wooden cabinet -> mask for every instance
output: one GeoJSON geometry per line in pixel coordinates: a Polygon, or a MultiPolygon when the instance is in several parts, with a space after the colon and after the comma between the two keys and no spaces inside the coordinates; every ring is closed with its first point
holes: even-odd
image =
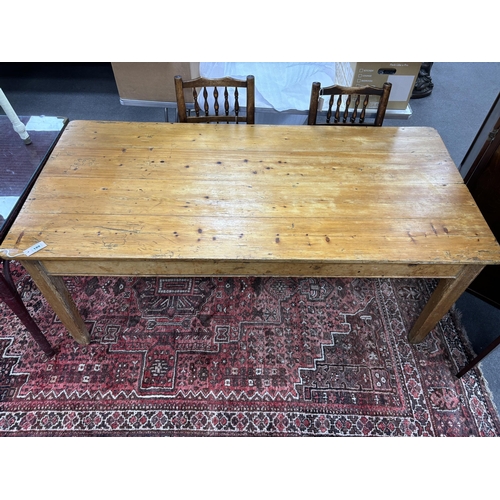
{"type": "MultiPolygon", "coordinates": [[[[498,241],[500,241],[500,113],[500,93],[459,168],[464,180],[475,200],[484,217],[498,241]]],[[[500,266],[487,266],[469,287],[468,291],[500,309],[500,266]]]]}

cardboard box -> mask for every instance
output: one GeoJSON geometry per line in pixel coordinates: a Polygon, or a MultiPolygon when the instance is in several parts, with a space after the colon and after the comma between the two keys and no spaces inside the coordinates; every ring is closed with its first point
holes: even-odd
{"type": "MultiPolygon", "coordinates": [[[[345,62],[336,63],[336,83],[345,86],[362,86],[369,85],[380,87],[386,82],[392,83],[392,87],[388,105],[388,109],[395,109],[402,110],[406,109],[409,101],[421,66],[420,62],[345,62]]],[[[369,103],[369,107],[376,107],[376,101],[369,103]]]]}
{"type": "MultiPolygon", "coordinates": [[[[186,79],[190,79],[199,77],[199,63],[187,62],[164,62],[142,63],[116,63],[111,63],[119,93],[121,99],[131,101],[145,101],[144,105],[147,105],[147,101],[166,102],[176,103],[174,80],[175,75],[179,75],[186,79]]],[[[189,101],[188,93],[186,93],[187,102],[192,102],[192,95],[189,101]]]]}

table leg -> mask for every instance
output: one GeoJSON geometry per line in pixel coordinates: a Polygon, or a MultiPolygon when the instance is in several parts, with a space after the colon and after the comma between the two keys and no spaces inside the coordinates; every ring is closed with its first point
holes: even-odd
{"type": "Polygon", "coordinates": [[[32,336],[39,346],[48,357],[54,356],[55,352],[27,310],[21,298],[18,293],[12,280],[10,274],[7,261],[3,261],[3,275],[0,273],[0,297],[5,303],[17,316],[32,336]]]}
{"type": "Polygon", "coordinates": [[[478,265],[466,265],[455,278],[445,279],[441,279],[429,300],[410,332],[408,338],[410,343],[415,344],[423,341],[427,335],[443,317],[481,271],[484,266],[478,265]]]}
{"type": "Polygon", "coordinates": [[[76,307],[62,278],[58,276],[52,276],[46,270],[41,261],[22,261],[22,264],[30,275],[51,307],[72,336],[79,344],[86,345],[90,343],[90,337],[87,328],[76,307]]]}

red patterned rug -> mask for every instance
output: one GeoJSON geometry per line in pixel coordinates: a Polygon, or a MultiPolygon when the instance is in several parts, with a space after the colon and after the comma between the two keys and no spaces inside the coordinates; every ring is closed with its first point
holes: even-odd
{"type": "Polygon", "coordinates": [[[436,284],[433,280],[389,279],[257,278],[66,278],[67,285],[90,330],[92,343],[84,347],[73,342],[20,265],[14,264],[11,272],[25,302],[58,354],[48,360],[4,305],[0,305],[0,436],[419,436],[499,436],[500,422],[479,371],[473,370],[459,380],[454,375],[472,356],[453,312],[447,315],[422,344],[411,346],[407,341],[407,332],[436,284]]]}

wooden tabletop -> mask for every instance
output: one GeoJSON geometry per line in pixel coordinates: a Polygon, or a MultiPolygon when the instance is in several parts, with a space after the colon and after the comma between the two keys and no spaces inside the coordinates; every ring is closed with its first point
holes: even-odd
{"type": "Polygon", "coordinates": [[[189,124],[74,121],[68,125],[1,248],[24,249],[41,240],[48,246],[25,260],[63,261],[67,260],[196,262],[207,260],[262,262],[346,263],[421,264],[500,264],[500,249],[435,129],[416,127],[347,127],[189,124]]]}

